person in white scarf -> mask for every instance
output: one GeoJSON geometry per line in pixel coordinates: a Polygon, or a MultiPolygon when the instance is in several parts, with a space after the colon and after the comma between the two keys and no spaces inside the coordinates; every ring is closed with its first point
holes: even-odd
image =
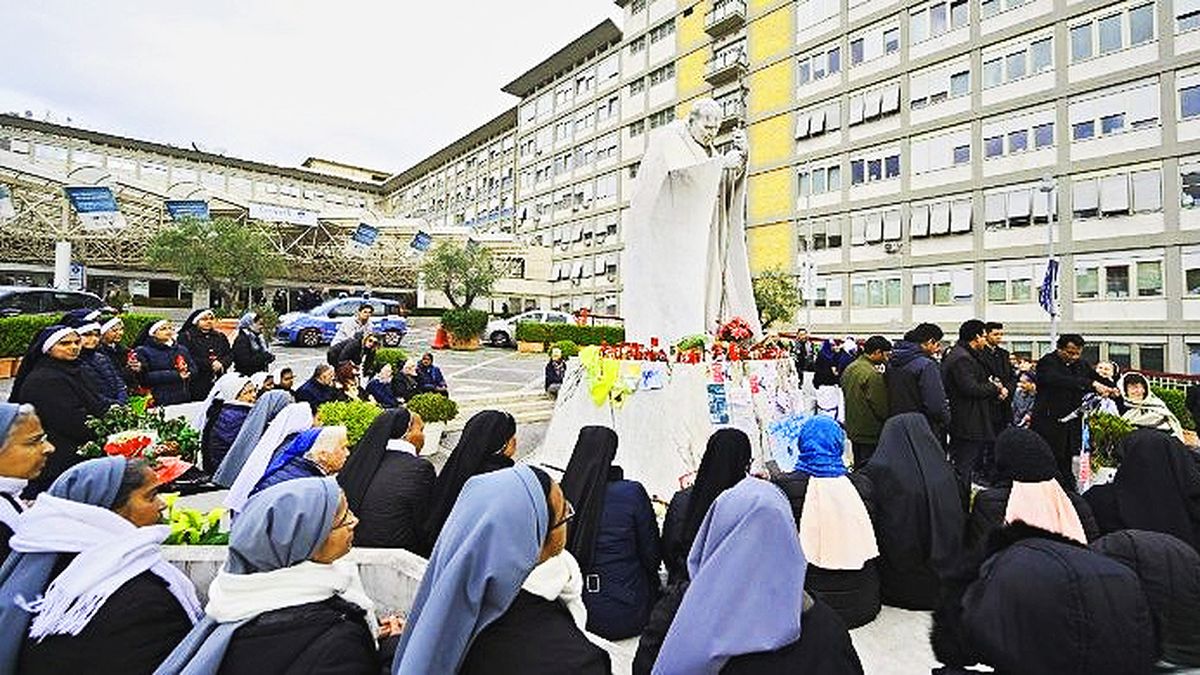
{"type": "Polygon", "coordinates": [[[162,558],[161,543],[169,535],[169,527],[157,524],[162,503],[157,494],[158,480],[147,464],[117,456],[83,462],[64,473],[19,519],[11,542],[13,552],[0,572],[0,673],[147,673],[170,652],[200,616],[200,606],[191,583],[185,575],[162,558]]]}
{"type": "Polygon", "coordinates": [[[313,412],[307,403],[292,403],[283,408],[270,423],[242,467],[233,483],[225,500],[225,506],[235,512],[240,511],[268,467],[275,452],[288,436],[312,427],[313,421],[313,412]]]}
{"type": "Polygon", "coordinates": [[[1121,417],[1135,426],[1160,430],[1171,434],[1182,442],[1186,442],[1181,424],[1176,416],[1162,399],[1153,392],[1145,376],[1137,372],[1127,372],[1119,379],[1118,386],[1123,396],[1126,409],[1121,417]]]}
{"type": "Polygon", "coordinates": [[[210,587],[205,617],[154,673],[158,675],[196,675],[291,672],[288,666],[302,658],[306,672],[368,673],[380,670],[374,638],[377,628],[373,603],[365,594],[355,565],[342,559],[350,551],[356,519],[334,478],[302,478],[263,490],[250,499],[231,531],[228,560],[210,587]]]}
{"type": "Polygon", "coordinates": [[[56,449],[48,442],[40,420],[33,406],[28,404],[0,403],[0,564],[9,555],[9,538],[15,529],[18,516],[26,508],[20,497],[29,480],[38,476],[46,465],[47,457],[56,449]]]}

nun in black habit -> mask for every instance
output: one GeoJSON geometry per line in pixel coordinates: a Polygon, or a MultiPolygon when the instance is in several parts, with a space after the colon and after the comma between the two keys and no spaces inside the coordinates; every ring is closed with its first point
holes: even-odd
{"type": "Polygon", "coordinates": [[[573,505],[576,515],[568,530],[566,548],[577,560],[583,575],[583,600],[588,612],[587,630],[610,640],[619,640],[640,635],[659,594],[658,570],[660,559],[659,532],[649,497],[641,484],[624,478],[622,470],[612,465],[619,439],[612,429],[600,426],[587,426],[582,428],[562,480],[562,488],[567,501],[573,505]]]}
{"type": "Polygon", "coordinates": [[[37,410],[49,441],[57,450],[50,456],[42,473],[30,482],[23,495],[30,498],[43,491],[67,469],[85,459],[76,453],[80,446],[94,439],[95,435],[84,423],[89,416],[98,416],[104,413],[103,403],[88,384],[89,380],[83,377],[78,360],[81,339],[73,329],[60,325],[45,328],[37,334],[22,360],[9,397],[10,402],[31,404],[37,410]]]}
{"type": "Polygon", "coordinates": [[[876,452],[863,470],[873,483],[875,499],[875,530],[880,553],[879,564],[883,604],[916,610],[931,610],[937,602],[941,577],[950,571],[961,551],[965,519],[955,473],[924,416],[917,413],[905,413],[888,418],[882,430],[876,452]]]}
{"type": "Polygon", "coordinates": [[[350,508],[359,518],[354,540],[360,547],[402,548],[424,556],[428,555],[423,528],[435,479],[435,471],[431,463],[418,455],[424,443],[424,424],[420,416],[402,407],[385,411],[375,419],[357,445],[337,477],[346,495],[350,508]]]}
{"type": "Polygon", "coordinates": [[[470,477],[514,466],[512,456],[515,452],[516,440],[516,422],[512,415],[503,411],[486,410],[475,414],[466,423],[456,446],[437,477],[431,494],[429,514],[425,524],[426,546],[432,549],[464,485],[470,477]]]}
{"type": "Polygon", "coordinates": [[[189,379],[188,385],[192,401],[200,401],[205,399],[217,379],[230,370],[233,361],[232,348],[227,336],[213,327],[216,320],[214,312],[209,308],[201,308],[193,311],[181,325],[178,338],[179,344],[186,348],[194,361],[196,370],[189,379]]]}
{"type": "Polygon", "coordinates": [[[737,484],[748,474],[751,458],[751,444],[743,431],[729,428],[716,431],[710,437],[692,486],[679,491],[672,498],[664,520],[662,540],[663,559],[668,573],[668,584],[673,585],[688,578],[687,557],[700,526],[711,505],[721,493],[737,484]]]}
{"type": "Polygon", "coordinates": [[[1104,533],[1130,528],[1161,532],[1175,536],[1200,552],[1200,467],[1197,463],[1197,455],[1172,436],[1153,429],[1140,429],[1131,433],[1120,442],[1119,451],[1123,458],[1112,483],[1093,487],[1083,494],[1091,506],[1100,529],[1104,533]]]}

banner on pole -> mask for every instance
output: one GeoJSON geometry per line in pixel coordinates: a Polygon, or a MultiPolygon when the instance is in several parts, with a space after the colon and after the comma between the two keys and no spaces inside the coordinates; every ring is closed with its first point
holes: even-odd
{"type": "Polygon", "coordinates": [[[172,221],[178,221],[184,218],[194,218],[198,220],[209,220],[210,216],[208,202],[203,200],[166,200],[165,207],[172,221]]]}
{"type": "Polygon", "coordinates": [[[415,251],[424,252],[428,251],[432,243],[432,238],[429,234],[419,230],[414,236],[410,245],[415,251]]]}
{"type": "Polygon", "coordinates": [[[12,199],[11,192],[8,186],[0,184],[0,220],[10,219],[16,215],[15,206],[12,199]]]}
{"type": "Polygon", "coordinates": [[[1055,298],[1055,288],[1057,284],[1057,278],[1059,266],[1057,259],[1051,258],[1048,262],[1046,270],[1039,292],[1039,303],[1044,310],[1052,316],[1057,316],[1057,308],[1055,298]]]}
{"type": "Polygon", "coordinates": [[[72,207],[75,211],[85,229],[107,229],[122,228],[126,226],[126,220],[119,211],[112,190],[103,186],[66,186],[64,191],[72,207]]]}
{"type": "Polygon", "coordinates": [[[249,217],[253,219],[274,222],[281,222],[312,227],[317,226],[318,212],[279,205],[250,202],[248,206],[249,217]]]}
{"type": "Polygon", "coordinates": [[[379,232],[378,228],[365,223],[360,223],[352,233],[350,238],[347,243],[348,251],[351,255],[363,256],[367,255],[370,250],[374,245],[378,238],[379,232]]]}

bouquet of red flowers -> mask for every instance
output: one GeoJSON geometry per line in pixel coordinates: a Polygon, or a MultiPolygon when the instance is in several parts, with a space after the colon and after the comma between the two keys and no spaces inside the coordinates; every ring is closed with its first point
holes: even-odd
{"type": "Polygon", "coordinates": [[[119,455],[131,460],[142,459],[148,461],[159,482],[164,484],[173,481],[193,466],[179,457],[179,444],[173,441],[160,442],[156,430],[135,429],[113,434],[106,438],[103,448],[104,454],[108,456],[119,455]]]}
{"type": "Polygon", "coordinates": [[[753,337],[753,332],[748,322],[739,317],[734,317],[720,327],[717,332],[717,339],[724,342],[736,343],[744,347],[753,337]]]}

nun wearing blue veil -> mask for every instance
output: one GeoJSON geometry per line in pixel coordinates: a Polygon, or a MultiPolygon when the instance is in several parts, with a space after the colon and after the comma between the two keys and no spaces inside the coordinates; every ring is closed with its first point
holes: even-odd
{"type": "Polygon", "coordinates": [[[833,610],[803,591],[807,563],[799,541],[789,503],[777,486],[749,476],[717,498],[704,519],[687,560],[691,581],[661,600],[640,643],[634,663],[634,672],[658,675],[752,674],[861,675],[862,669],[845,625],[833,610]]]}
{"type": "Polygon", "coordinates": [[[540,470],[520,466],[475,476],[466,483],[437,540],[395,654],[392,671],[396,675],[515,673],[598,675],[610,673],[608,654],[588,641],[582,630],[587,618],[580,598],[582,584],[563,550],[571,513],[558,485],[540,470]]]}
{"type": "Polygon", "coordinates": [[[149,673],[171,652],[200,616],[200,606],[189,578],[162,558],[161,543],[169,533],[168,526],[155,524],[162,504],[157,497],[157,478],[147,465],[117,456],[86,461],[66,470],[19,520],[11,542],[13,552],[0,570],[0,673],[45,674],[84,673],[149,673]]]}
{"type": "Polygon", "coordinates": [[[356,519],[334,478],[302,478],[268,488],[250,498],[232,527],[227,562],[210,587],[205,616],[154,673],[158,675],[270,675],[295,672],[354,675],[379,672],[381,666],[374,637],[377,626],[373,605],[363,589],[355,564],[341,559],[350,551],[356,519]]]}

